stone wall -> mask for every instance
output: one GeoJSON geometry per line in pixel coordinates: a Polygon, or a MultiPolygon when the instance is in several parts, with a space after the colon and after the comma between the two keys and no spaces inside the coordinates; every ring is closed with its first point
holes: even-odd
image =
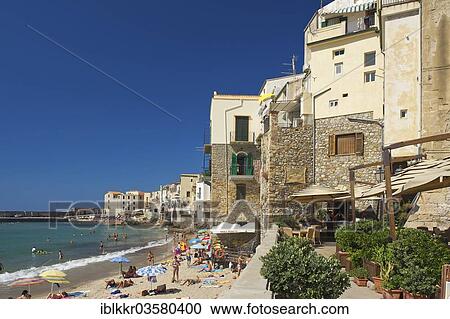
{"type": "MultiPolygon", "coordinates": [[[[423,136],[433,135],[441,133],[450,132],[450,53],[450,40],[448,32],[450,28],[450,0],[430,0],[426,1],[422,1],[423,9],[423,27],[422,31],[423,41],[422,59],[423,63],[423,93],[422,97],[423,101],[423,136]]],[[[427,143],[422,147],[429,157],[442,157],[450,155],[450,142],[446,141],[427,143]]]]}
{"type": "Polygon", "coordinates": [[[238,181],[230,180],[230,169],[232,158],[232,154],[240,152],[251,153],[255,162],[260,159],[259,151],[254,144],[248,143],[236,143],[231,145],[219,144],[213,144],[211,152],[211,194],[212,216],[221,220],[225,220],[233,208],[236,201],[236,184],[246,184],[246,197],[249,207],[249,211],[259,211],[259,185],[254,178],[249,177],[238,181]]]}
{"type": "Polygon", "coordinates": [[[262,165],[261,182],[261,203],[264,214],[269,215],[279,215],[296,210],[300,210],[300,206],[294,202],[287,201],[288,197],[294,193],[299,191],[306,187],[306,185],[312,181],[312,126],[300,124],[298,127],[280,127],[278,124],[278,112],[270,112],[270,130],[264,134],[261,140],[261,161],[262,165]]]}
{"type": "MultiPolygon", "coordinates": [[[[316,136],[315,147],[316,151],[315,170],[315,183],[321,185],[338,189],[349,190],[349,167],[379,161],[381,160],[382,131],[379,125],[373,124],[355,123],[348,121],[348,117],[355,118],[359,118],[372,119],[372,112],[366,112],[344,116],[316,119],[315,123],[316,136]],[[364,133],[364,149],[362,155],[328,155],[329,143],[329,135],[336,134],[358,133],[360,132],[364,133]]],[[[371,168],[361,169],[356,171],[356,180],[375,183],[376,179],[375,171],[376,166],[371,168]]]]}

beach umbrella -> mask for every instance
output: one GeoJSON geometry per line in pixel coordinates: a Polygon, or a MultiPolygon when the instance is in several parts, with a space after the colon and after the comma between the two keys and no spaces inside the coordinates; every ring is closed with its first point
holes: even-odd
{"type": "Polygon", "coordinates": [[[198,249],[196,250],[203,249],[208,249],[206,248],[208,247],[203,245],[199,243],[190,247],[192,249],[198,249]]]}
{"type": "Polygon", "coordinates": [[[48,278],[62,278],[67,276],[66,273],[63,272],[59,270],[55,269],[51,269],[43,272],[38,276],[45,279],[48,278]]]}
{"type": "Polygon", "coordinates": [[[110,260],[113,263],[119,263],[120,265],[120,273],[121,275],[123,270],[122,266],[123,268],[123,263],[127,263],[131,262],[127,258],[122,256],[117,256],[119,257],[115,257],[110,260]]]}
{"type": "Polygon", "coordinates": [[[201,242],[201,239],[197,238],[192,238],[194,239],[189,240],[189,244],[192,245],[196,244],[201,242]]]}
{"type": "Polygon", "coordinates": [[[57,285],[61,284],[68,283],[67,279],[64,277],[66,277],[66,273],[56,269],[51,269],[41,273],[39,276],[44,279],[50,283],[51,283],[51,293],[53,293],[53,288],[54,284],[58,284],[57,285]]]}
{"type": "Polygon", "coordinates": [[[28,287],[28,291],[31,292],[31,286],[34,285],[41,284],[45,282],[45,280],[41,278],[35,277],[33,278],[20,278],[8,284],[8,286],[13,287],[28,287]]]}
{"type": "Polygon", "coordinates": [[[137,270],[136,273],[140,276],[147,276],[147,277],[151,283],[151,290],[152,288],[153,280],[150,278],[155,277],[160,274],[164,274],[167,270],[166,268],[161,265],[156,265],[158,266],[149,266],[143,267],[137,270]]]}

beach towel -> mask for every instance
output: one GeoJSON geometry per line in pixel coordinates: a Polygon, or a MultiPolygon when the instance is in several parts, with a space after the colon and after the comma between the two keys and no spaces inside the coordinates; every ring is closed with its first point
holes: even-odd
{"type": "Polygon", "coordinates": [[[111,291],[111,294],[114,295],[121,293],[122,292],[118,289],[115,289],[111,291]]]}
{"type": "Polygon", "coordinates": [[[67,293],[69,297],[77,298],[78,297],[87,297],[89,291],[78,291],[74,292],[69,292],[67,293]]]}

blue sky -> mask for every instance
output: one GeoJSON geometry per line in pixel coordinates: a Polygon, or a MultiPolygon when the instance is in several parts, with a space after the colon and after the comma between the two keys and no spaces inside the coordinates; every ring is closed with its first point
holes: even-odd
{"type": "Polygon", "coordinates": [[[293,53],[299,56],[299,68],[302,60],[303,29],[313,13],[320,5],[320,0],[252,1],[63,1],[18,1],[4,3],[0,12],[0,38],[2,42],[0,55],[0,210],[18,210],[47,209],[50,200],[101,200],[105,191],[134,189],[153,190],[160,184],[176,180],[180,173],[201,171],[202,153],[194,149],[203,144],[203,131],[208,128],[210,99],[214,90],[225,93],[257,93],[264,79],[280,75],[286,69],[281,64],[288,61],[293,53]],[[39,35],[27,25],[39,31],[161,106],[182,120],[177,121],[39,35]]]}

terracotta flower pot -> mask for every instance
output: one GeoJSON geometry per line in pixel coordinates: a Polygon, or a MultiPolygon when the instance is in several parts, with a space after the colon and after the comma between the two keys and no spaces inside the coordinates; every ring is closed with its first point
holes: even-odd
{"type": "Polygon", "coordinates": [[[369,279],[372,279],[375,275],[375,277],[380,275],[380,267],[378,263],[371,261],[364,260],[363,263],[363,267],[368,271],[369,275],[369,279]]]}
{"type": "Polygon", "coordinates": [[[348,272],[350,272],[351,269],[352,271],[352,262],[350,258],[348,257],[346,257],[341,264],[342,264],[344,268],[345,266],[345,270],[348,272]]]}
{"type": "Polygon", "coordinates": [[[376,292],[382,294],[383,292],[382,283],[382,279],[379,277],[373,276],[372,278],[373,284],[374,282],[376,292]]]}
{"type": "Polygon", "coordinates": [[[353,281],[357,286],[362,287],[367,287],[367,285],[368,279],[366,278],[354,278],[353,281]]]}
{"type": "Polygon", "coordinates": [[[428,297],[423,295],[418,295],[407,291],[403,291],[403,298],[406,299],[428,299],[428,297]]]}
{"type": "Polygon", "coordinates": [[[338,254],[338,259],[340,262],[342,267],[345,267],[345,260],[348,258],[349,254],[348,252],[339,251],[338,254]]]}
{"type": "Polygon", "coordinates": [[[402,290],[397,289],[395,290],[389,290],[383,289],[383,299],[402,299],[402,290]]]}

